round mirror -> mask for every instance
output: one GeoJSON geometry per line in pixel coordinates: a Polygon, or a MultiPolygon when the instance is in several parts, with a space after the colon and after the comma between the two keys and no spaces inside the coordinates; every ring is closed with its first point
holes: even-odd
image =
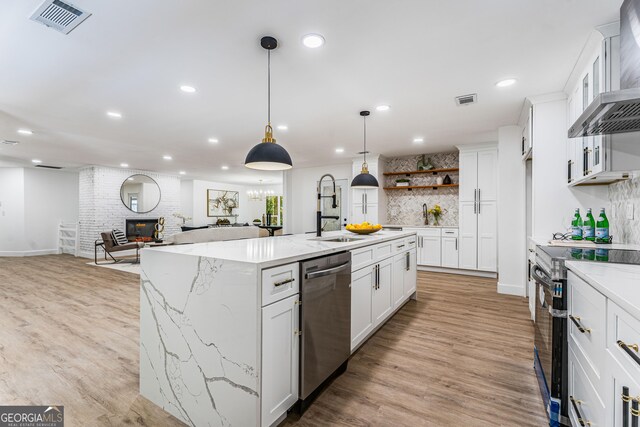
{"type": "Polygon", "coordinates": [[[160,201],[161,195],[160,188],[156,181],[145,175],[137,174],[129,177],[125,180],[121,186],[120,193],[123,204],[130,210],[137,213],[146,213],[151,211],[156,208],[160,201]]]}

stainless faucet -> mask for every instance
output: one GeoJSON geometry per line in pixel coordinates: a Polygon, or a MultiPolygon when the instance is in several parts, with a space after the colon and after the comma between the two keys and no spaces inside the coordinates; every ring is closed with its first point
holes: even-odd
{"type": "Polygon", "coordinates": [[[425,225],[429,225],[428,218],[428,208],[425,202],[422,207],[423,209],[424,226],[425,225]]]}
{"type": "Polygon", "coordinates": [[[321,237],[322,229],[322,225],[321,223],[322,219],[338,219],[339,221],[340,216],[323,216],[321,209],[321,198],[332,198],[332,208],[337,208],[336,193],[336,187],[335,178],[330,174],[324,174],[318,182],[317,189],[317,203],[316,226],[316,233],[317,237],[321,237]],[[332,195],[328,196],[322,196],[322,189],[321,187],[323,179],[328,177],[332,180],[333,186],[333,191],[332,195]]]}

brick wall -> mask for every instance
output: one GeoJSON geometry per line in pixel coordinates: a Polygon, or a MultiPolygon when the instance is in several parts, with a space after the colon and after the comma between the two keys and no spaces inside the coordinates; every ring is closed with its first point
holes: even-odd
{"type": "Polygon", "coordinates": [[[179,224],[180,220],[171,216],[175,213],[180,212],[180,179],[176,176],[167,175],[151,172],[126,169],[119,169],[96,166],[91,166],[81,169],[79,176],[79,211],[80,233],[80,255],[92,258],[94,250],[94,241],[100,238],[100,232],[107,231],[117,228],[125,231],[125,219],[165,217],[165,237],[180,231],[179,224]],[[159,185],[161,192],[161,200],[158,206],[150,212],[143,214],[133,213],[123,205],[120,196],[120,186],[130,176],[137,173],[146,175],[154,179],[159,185]]]}

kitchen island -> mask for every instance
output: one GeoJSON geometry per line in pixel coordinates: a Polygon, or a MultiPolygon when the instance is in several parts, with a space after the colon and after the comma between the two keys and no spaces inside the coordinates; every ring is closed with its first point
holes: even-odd
{"type": "Polygon", "coordinates": [[[141,256],[140,329],[140,394],[191,426],[216,425],[267,426],[279,423],[298,399],[299,374],[299,337],[303,331],[299,324],[300,296],[300,261],[345,251],[351,252],[351,348],[353,352],[416,293],[416,237],[413,231],[383,231],[369,236],[349,235],[350,241],[329,241],[345,236],[344,232],[327,233],[320,239],[308,234],[144,249],[141,256]]]}

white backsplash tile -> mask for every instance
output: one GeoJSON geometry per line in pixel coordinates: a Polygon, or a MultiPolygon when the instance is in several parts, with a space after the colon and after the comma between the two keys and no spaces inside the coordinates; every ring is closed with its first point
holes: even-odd
{"type": "Polygon", "coordinates": [[[609,197],[612,209],[608,216],[610,223],[610,233],[616,243],[635,244],[640,244],[640,177],[639,177],[609,185],[609,197]],[[627,219],[628,205],[633,205],[634,219],[627,219]]]}
{"type": "MultiPolygon", "coordinates": [[[[452,188],[426,189],[400,190],[386,190],[388,207],[387,214],[387,223],[401,225],[424,225],[424,220],[422,214],[422,205],[426,204],[429,209],[438,203],[445,212],[440,218],[440,225],[447,226],[458,226],[458,209],[459,195],[457,186],[452,188]]],[[[386,159],[385,172],[413,171],[417,170],[417,162],[422,156],[414,156],[386,159]]],[[[459,152],[454,152],[427,154],[426,157],[435,168],[459,168],[459,152]]],[[[408,177],[411,181],[411,185],[435,185],[438,177],[444,177],[448,174],[454,183],[459,183],[459,175],[457,171],[451,173],[425,174],[415,174],[408,177]]],[[[402,174],[397,176],[386,176],[384,187],[390,187],[395,186],[395,179],[408,178],[402,174]]],[[[430,214],[428,223],[433,224],[433,218],[430,214]]]]}

